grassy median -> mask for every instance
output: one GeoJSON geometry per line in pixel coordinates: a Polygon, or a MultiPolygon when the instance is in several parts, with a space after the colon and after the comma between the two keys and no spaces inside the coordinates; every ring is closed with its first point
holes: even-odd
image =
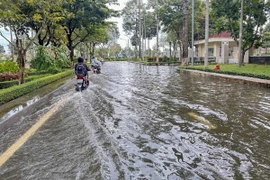
{"type": "Polygon", "coordinates": [[[46,85],[56,81],[62,78],[69,76],[73,76],[74,75],[74,71],[73,69],[71,70],[67,70],[61,73],[50,75],[25,83],[21,85],[17,85],[7,88],[1,90],[0,93],[0,105],[10,101],[24,95],[29,93],[39,88],[41,88],[46,85]]]}
{"type": "Polygon", "coordinates": [[[220,64],[220,70],[215,70],[215,66],[217,65],[208,65],[208,67],[204,69],[204,65],[185,66],[181,66],[178,68],[185,69],[190,69],[204,71],[218,73],[225,74],[236,75],[252,77],[263,79],[270,79],[270,65],[266,65],[250,64],[246,64],[243,66],[239,67],[238,64],[220,64]]]}

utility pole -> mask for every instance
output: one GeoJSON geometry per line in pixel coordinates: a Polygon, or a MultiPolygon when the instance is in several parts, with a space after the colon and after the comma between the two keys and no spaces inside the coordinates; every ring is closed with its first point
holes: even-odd
{"type": "MultiPolygon", "coordinates": [[[[144,39],[145,37],[144,42],[144,47],[145,47],[144,51],[144,55],[146,55],[147,50],[146,41],[147,37],[146,39],[146,25],[145,21],[146,17],[146,14],[144,14],[144,39]]],[[[149,48],[149,47],[148,46],[148,48],[149,48]]]]}
{"type": "Polygon", "coordinates": [[[205,25],[205,53],[204,64],[204,68],[207,68],[208,66],[208,49],[209,33],[209,0],[206,0],[206,10],[205,25]]]}
{"type": "Polygon", "coordinates": [[[142,52],[142,60],[144,60],[144,47],[145,49],[144,44],[144,22],[143,24],[144,18],[144,14],[142,14],[141,23],[141,38],[142,36],[141,40],[142,52]]]}
{"type": "Polygon", "coordinates": [[[142,36],[141,38],[142,30],[141,15],[141,0],[137,0],[139,11],[138,15],[139,25],[139,39],[138,37],[139,41],[138,44],[139,42],[139,58],[142,59],[142,53],[141,40],[142,36]]]}
{"type": "Polygon", "coordinates": [[[158,34],[159,28],[159,23],[157,13],[156,16],[156,22],[157,20],[156,24],[157,22],[156,31],[156,52],[157,50],[156,55],[157,55],[156,58],[157,63],[159,60],[158,54],[159,50],[159,38],[158,34]]]}
{"type": "Polygon", "coordinates": [[[193,49],[194,45],[194,0],[192,0],[192,57],[191,61],[192,67],[194,64],[194,47],[193,49]]]}
{"type": "Polygon", "coordinates": [[[240,21],[240,25],[239,40],[239,53],[238,66],[241,67],[243,62],[242,61],[242,57],[243,59],[242,54],[242,41],[243,25],[243,6],[244,0],[241,0],[241,12],[240,21]]]}

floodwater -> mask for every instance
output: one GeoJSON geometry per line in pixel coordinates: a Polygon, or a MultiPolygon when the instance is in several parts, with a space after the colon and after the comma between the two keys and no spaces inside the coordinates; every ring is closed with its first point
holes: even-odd
{"type": "Polygon", "coordinates": [[[0,136],[0,150],[1,154],[13,143],[43,115],[56,104],[61,102],[60,107],[34,135],[0,168],[0,179],[24,179],[87,180],[92,179],[99,180],[151,180],[211,179],[270,179],[270,93],[269,89],[250,85],[245,85],[211,77],[192,75],[177,71],[175,66],[147,66],[125,62],[106,62],[102,67],[102,74],[91,74],[91,83],[89,88],[81,93],[74,90],[74,81],[65,84],[62,89],[41,101],[34,102],[34,107],[26,109],[29,113],[23,116],[18,123],[0,136]]]}

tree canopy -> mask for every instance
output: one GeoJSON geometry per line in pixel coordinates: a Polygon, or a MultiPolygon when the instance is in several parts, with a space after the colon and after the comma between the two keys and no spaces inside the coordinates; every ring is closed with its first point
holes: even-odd
{"type": "MultiPolygon", "coordinates": [[[[262,36],[262,28],[264,24],[265,24],[267,20],[267,16],[269,12],[269,2],[262,0],[254,0],[250,1],[244,1],[243,14],[244,14],[243,21],[243,33],[242,35],[243,39],[243,43],[241,48],[243,54],[242,59],[244,56],[245,52],[251,48],[256,42],[261,40],[262,36]]],[[[231,33],[231,35],[237,44],[239,44],[240,19],[241,5],[241,0],[211,0],[212,8],[212,17],[215,18],[215,26],[218,32],[226,31],[231,33]]],[[[243,58],[241,61],[243,62],[243,58]]]]}

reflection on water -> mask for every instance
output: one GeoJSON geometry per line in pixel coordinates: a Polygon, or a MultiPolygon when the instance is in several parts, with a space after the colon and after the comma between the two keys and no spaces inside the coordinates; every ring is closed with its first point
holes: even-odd
{"type": "Polygon", "coordinates": [[[48,85],[34,91],[30,93],[15,100],[9,102],[5,104],[0,106],[0,122],[9,118],[16,114],[25,108],[33,104],[39,100],[45,95],[53,91],[58,87],[61,85],[63,85],[66,81],[70,79],[70,76],[64,78],[54,82],[48,85]]]}
{"type": "MultiPolygon", "coordinates": [[[[61,108],[30,142],[12,160],[18,164],[8,164],[2,175],[10,178],[9,173],[16,174],[14,178],[19,177],[23,174],[23,179],[35,179],[39,177],[48,177],[52,179],[136,179],[167,180],[188,179],[269,179],[270,173],[269,145],[270,141],[270,93],[268,89],[235,83],[225,80],[186,74],[177,72],[175,67],[150,66],[151,67],[124,62],[106,62],[102,67],[102,74],[90,74],[91,85],[89,89],[80,93],[74,93],[69,99],[69,103],[61,108]]],[[[6,139],[11,138],[7,134],[6,139]]]]}
{"type": "Polygon", "coordinates": [[[32,97],[34,98],[28,101],[24,104],[23,105],[19,105],[12,109],[2,117],[1,116],[1,121],[5,120],[9,118],[22,110],[27,107],[33,104],[39,100],[41,98],[38,96],[34,96],[36,97],[32,97]]]}

